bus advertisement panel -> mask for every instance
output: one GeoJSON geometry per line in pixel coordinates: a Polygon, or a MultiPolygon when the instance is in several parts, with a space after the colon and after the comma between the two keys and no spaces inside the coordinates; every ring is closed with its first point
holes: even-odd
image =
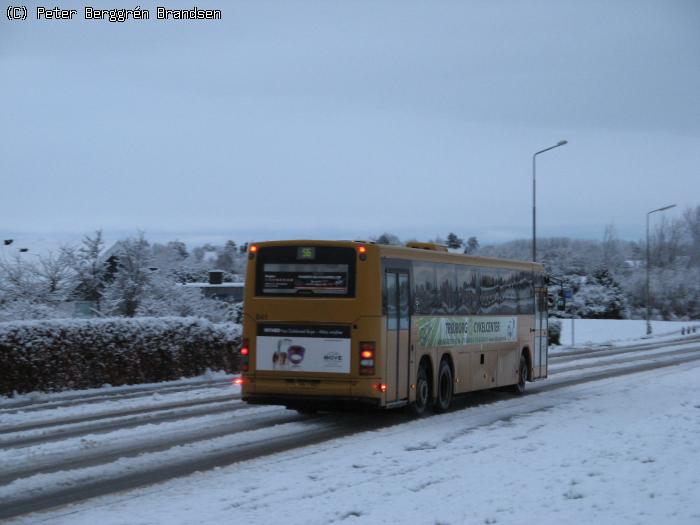
{"type": "Polygon", "coordinates": [[[256,369],[262,371],[276,371],[341,373],[346,374],[350,372],[351,350],[350,330],[348,326],[319,326],[276,324],[262,324],[258,326],[256,364],[256,369]]]}

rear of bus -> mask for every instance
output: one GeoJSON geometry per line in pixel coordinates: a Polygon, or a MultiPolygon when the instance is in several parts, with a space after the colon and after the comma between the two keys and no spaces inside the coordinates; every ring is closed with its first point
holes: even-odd
{"type": "Polygon", "coordinates": [[[360,403],[382,406],[383,402],[381,381],[377,373],[380,369],[377,335],[381,333],[381,293],[378,248],[373,245],[354,242],[314,241],[281,241],[253,244],[249,248],[244,309],[242,355],[242,398],[249,403],[280,404],[301,410],[360,403]]]}

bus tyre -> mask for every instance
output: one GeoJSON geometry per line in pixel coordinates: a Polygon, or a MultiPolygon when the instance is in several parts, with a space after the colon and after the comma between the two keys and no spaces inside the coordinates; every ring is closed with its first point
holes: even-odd
{"type": "Polygon", "coordinates": [[[524,355],[521,355],[519,366],[518,375],[518,383],[512,386],[512,392],[516,394],[520,395],[524,394],[525,390],[526,383],[528,375],[528,368],[527,361],[524,355]]]}
{"type": "Polygon", "coordinates": [[[437,383],[437,397],[435,405],[435,410],[438,412],[445,412],[450,406],[453,394],[453,380],[452,371],[446,359],[443,359],[440,364],[437,383]]]}
{"type": "Polygon", "coordinates": [[[417,375],[416,388],[416,399],[409,405],[409,409],[412,414],[416,416],[421,416],[425,413],[430,401],[430,388],[427,369],[425,365],[422,363],[419,368],[417,375]]]}

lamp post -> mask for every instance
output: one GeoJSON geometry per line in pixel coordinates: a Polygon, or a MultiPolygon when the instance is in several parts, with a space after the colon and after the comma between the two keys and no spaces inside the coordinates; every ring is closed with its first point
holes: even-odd
{"type": "Polygon", "coordinates": [[[568,140],[561,140],[556,144],[536,152],[532,157],[532,166],[533,178],[532,183],[533,187],[532,196],[533,207],[532,212],[532,258],[533,262],[536,262],[536,159],[537,155],[567,144],[568,140]]]}
{"type": "Polygon", "coordinates": [[[657,212],[661,212],[676,207],[676,204],[672,204],[658,209],[653,210],[647,213],[646,218],[646,295],[645,299],[646,305],[646,335],[651,335],[652,331],[650,320],[650,251],[649,228],[650,215],[657,212]]]}

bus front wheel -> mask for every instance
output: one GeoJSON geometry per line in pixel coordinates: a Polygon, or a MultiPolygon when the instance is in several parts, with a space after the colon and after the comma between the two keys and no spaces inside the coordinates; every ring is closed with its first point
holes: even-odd
{"type": "Polygon", "coordinates": [[[430,399],[430,387],[427,368],[425,364],[421,363],[417,374],[416,389],[416,399],[409,406],[410,410],[413,415],[420,416],[426,412],[430,399]]]}

